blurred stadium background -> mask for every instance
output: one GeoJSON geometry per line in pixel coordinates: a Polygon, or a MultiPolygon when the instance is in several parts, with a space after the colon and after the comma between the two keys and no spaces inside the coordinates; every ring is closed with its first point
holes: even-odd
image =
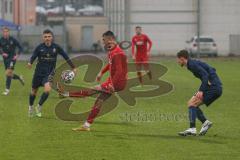
{"type": "MultiPolygon", "coordinates": [[[[87,52],[97,50],[101,51],[100,42],[102,32],[108,29],[113,30],[117,35],[119,41],[126,40],[130,40],[134,33],[134,27],[138,25],[142,26],[144,31],[153,41],[153,49],[152,54],[159,55],[174,55],[177,50],[187,47],[186,41],[191,39],[191,37],[203,35],[212,37],[215,41],[218,50],[218,54],[223,56],[236,55],[240,55],[240,23],[239,19],[240,15],[240,0],[145,0],[54,0],[0,0],[0,19],[15,23],[18,27],[14,28],[12,34],[19,38],[25,49],[25,53],[30,53],[35,46],[41,41],[41,32],[46,28],[51,28],[55,34],[55,40],[63,46],[68,52],[73,53],[87,52]]],[[[0,26],[6,25],[3,21],[0,26]]]]}

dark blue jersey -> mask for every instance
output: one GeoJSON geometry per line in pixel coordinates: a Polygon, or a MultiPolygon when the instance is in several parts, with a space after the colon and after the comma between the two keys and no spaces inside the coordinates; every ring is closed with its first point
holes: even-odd
{"type": "Polygon", "coordinates": [[[50,46],[46,46],[45,43],[41,43],[43,44],[38,45],[35,49],[32,56],[31,55],[30,61],[31,65],[35,60],[37,58],[38,60],[37,65],[35,70],[35,74],[42,75],[42,76],[47,75],[49,75],[55,69],[56,65],[57,57],[59,53],[68,63],[73,69],[74,67],[74,66],[69,57],[63,49],[58,45],[54,43],[53,42],[50,46]]]}
{"type": "Polygon", "coordinates": [[[14,56],[15,56],[17,52],[16,53],[16,49],[18,49],[18,53],[20,54],[24,51],[23,50],[21,46],[18,41],[14,38],[10,36],[7,38],[1,37],[0,40],[0,48],[1,54],[5,53],[9,55],[8,56],[6,59],[12,60],[14,56]]]}
{"type": "Polygon", "coordinates": [[[215,86],[217,87],[221,87],[222,84],[217,74],[216,73],[216,69],[203,62],[196,60],[189,59],[187,65],[188,70],[189,70],[193,73],[195,77],[199,78],[202,82],[201,87],[200,85],[199,91],[203,91],[203,92],[207,90],[209,85],[215,86]]]}

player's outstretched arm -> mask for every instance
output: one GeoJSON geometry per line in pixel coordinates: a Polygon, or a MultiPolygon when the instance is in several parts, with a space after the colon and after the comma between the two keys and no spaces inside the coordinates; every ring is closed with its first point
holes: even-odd
{"type": "Polygon", "coordinates": [[[96,80],[98,83],[101,79],[103,75],[104,74],[110,69],[110,65],[108,64],[100,71],[101,72],[97,75],[96,80]]]}
{"type": "Polygon", "coordinates": [[[151,39],[147,36],[145,37],[147,37],[148,49],[148,53],[149,55],[152,47],[152,43],[151,39]]]}
{"type": "Polygon", "coordinates": [[[31,69],[32,68],[32,64],[28,62],[27,64],[27,68],[31,69]]]}
{"type": "Polygon", "coordinates": [[[1,54],[3,58],[7,58],[8,56],[8,54],[4,52],[3,52],[2,48],[2,44],[0,42],[0,54],[1,54]]]}
{"type": "Polygon", "coordinates": [[[136,45],[133,37],[132,40],[132,58],[135,59],[135,45],[136,45]]]}
{"type": "Polygon", "coordinates": [[[23,48],[20,44],[15,38],[14,41],[14,42],[17,48],[18,48],[18,52],[17,55],[19,55],[23,53],[23,48]]]}
{"type": "Polygon", "coordinates": [[[58,45],[58,49],[59,53],[66,61],[75,73],[76,75],[77,70],[75,66],[65,51],[59,46],[58,45]]]}
{"type": "Polygon", "coordinates": [[[33,62],[34,62],[38,55],[39,51],[38,52],[39,48],[40,47],[36,47],[31,57],[30,58],[30,59],[27,65],[27,68],[31,69],[32,67],[33,62]]]}

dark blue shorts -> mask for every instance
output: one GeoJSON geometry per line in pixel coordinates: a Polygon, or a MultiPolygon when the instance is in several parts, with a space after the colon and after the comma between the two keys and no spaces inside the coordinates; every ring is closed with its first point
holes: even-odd
{"type": "Polygon", "coordinates": [[[36,89],[40,87],[44,86],[44,83],[45,85],[48,81],[48,77],[50,76],[39,76],[37,75],[33,77],[32,84],[32,88],[36,89]]]}
{"type": "Polygon", "coordinates": [[[4,60],[5,71],[6,69],[10,69],[14,70],[14,69],[16,62],[17,61],[11,60],[4,60]]]}
{"type": "Polygon", "coordinates": [[[220,86],[209,86],[209,88],[205,91],[203,93],[203,99],[204,105],[205,103],[207,107],[208,106],[212,103],[222,95],[222,87],[220,86]]]}
{"type": "Polygon", "coordinates": [[[55,73],[54,69],[52,72],[52,70],[48,71],[48,69],[44,68],[42,69],[36,68],[35,71],[32,81],[32,88],[36,89],[43,86],[47,83],[50,82],[51,84],[54,75],[55,73]]]}

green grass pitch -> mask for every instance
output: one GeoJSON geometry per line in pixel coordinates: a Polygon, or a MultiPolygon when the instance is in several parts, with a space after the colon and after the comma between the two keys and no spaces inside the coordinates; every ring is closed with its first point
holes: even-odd
{"type": "MultiPolygon", "coordinates": [[[[149,99],[137,99],[137,104],[133,107],[129,107],[126,103],[121,100],[118,107],[111,113],[97,119],[92,127],[93,131],[81,133],[72,132],[71,128],[79,125],[79,122],[66,122],[58,119],[54,114],[55,105],[59,100],[57,94],[53,91],[47,101],[44,105],[42,118],[28,118],[27,114],[28,108],[28,96],[30,91],[32,75],[34,70],[29,71],[26,67],[26,63],[22,62],[17,63],[16,68],[16,73],[24,75],[27,84],[23,87],[17,82],[13,81],[11,91],[8,97],[0,95],[0,160],[109,160],[199,160],[213,160],[240,159],[240,127],[239,123],[240,119],[240,100],[239,96],[240,88],[240,59],[205,59],[208,63],[215,67],[224,84],[223,96],[208,108],[204,106],[202,107],[206,115],[214,124],[205,137],[178,137],[177,132],[182,131],[188,127],[188,123],[186,118],[187,108],[187,100],[193,95],[200,85],[200,81],[194,77],[189,71],[180,67],[176,64],[175,59],[163,59],[159,58],[154,60],[166,66],[169,70],[161,79],[166,80],[174,85],[174,90],[170,93],[166,95],[149,99]],[[138,114],[136,113],[147,114],[158,113],[162,115],[159,119],[147,121],[143,119],[127,119],[123,116],[127,114],[131,116],[138,114]],[[179,119],[174,118],[174,115],[186,115],[179,119]]],[[[72,109],[74,113],[91,107],[95,99],[85,99],[77,101],[72,109]]],[[[3,65],[1,61],[0,68],[0,91],[3,91],[5,86],[5,79],[3,65]]],[[[197,125],[199,132],[200,126],[199,121],[197,125]]],[[[42,88],[38,95],[41,96],[42,88]]]]}

